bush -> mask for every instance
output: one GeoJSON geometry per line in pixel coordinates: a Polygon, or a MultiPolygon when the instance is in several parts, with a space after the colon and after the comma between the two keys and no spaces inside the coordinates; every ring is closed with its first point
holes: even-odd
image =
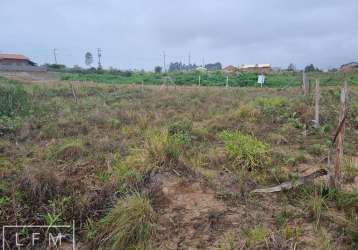
{"type": "Polygon", "coordinates": [[[145,149],[147,154],[147,158],[150,164],[152,164],[156,167],[168,166],[172,166],[177,163],[182,152],[184,147],[183,140],[179,137],[175,135],[170,135],[167,133],[158,131],[154,131],[147,134],[146,139],[145,149]]]}
{"type": "Polygon", "coordinates": [[[95,244],[102,249],[137,249],[138,246],[146,246],[152,233],[152,224],[154,220],[154,212],[149,200],[140,196],[139,193],[119,201],[117,204],[106,217],[99,222],[99,233],[95,244]]]}
{"type": "Polygon", "coordinates": [[[171,124],[168,129],[168,135],[172,137],[176,137],[178,141],[183,142],[181,143],[185,145],[189,145],[192,143],[191,142],[192,122],[188,120],[185,120],[181,121],[171,124]]]}
{"type": "Polygon", "coordinates": [[[285,106],[287,102],[286,99],[280,97],[272,98],[270,98],[260,97],[256,99],[255,102],[261,109],[265,114],[273,114],[279,111],[280,109],[281,108],[285,106]]]}
{"type": "Polygon", "coordinates": [[[264,165],[271,160],[270,159],[268,154],[269,152],[269,148],[267,144],[261,141],[256,138],[249,135],[244,134],[239,131],[233,132],[228,131],[224,131],[219,134],[220,139],[224,141],[225,145],[231,156],[235,158],[235,160],[241,164],[245,167],[249,169],[253,169],[260,168],[264,165]]]}

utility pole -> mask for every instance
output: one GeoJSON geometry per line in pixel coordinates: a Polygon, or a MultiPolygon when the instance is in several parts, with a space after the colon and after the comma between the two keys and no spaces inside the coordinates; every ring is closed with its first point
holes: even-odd
{"type": "Polygon", "coordinates": [[[202,61],[202,67],[205,68],[205,60],[203,56],[202,61]]]}
{"type": "Polygon", "coordinates": [[[163,63],[164,71],[166,74],[167,69],[166,71],[166,54],[164,50],[163,52],[163,63]]]}
{"type": "Polygon", "coordinates": [[[102,69],[101,59],[102,55],[102,49],[100,48],[97,49],[98,61],[98,69],[102,69]]]}
{"type": "Polygon", "coordinates": [[[190,69],[191,61],[191,52],[189,52],[188,57],[188,66],[190,69]]]}
{"type": "Polygon", "coordinates": [[[57,59],[57,50],[55,47],[53,50],[54,60],[55,64],[58,64],[57,59]]]}

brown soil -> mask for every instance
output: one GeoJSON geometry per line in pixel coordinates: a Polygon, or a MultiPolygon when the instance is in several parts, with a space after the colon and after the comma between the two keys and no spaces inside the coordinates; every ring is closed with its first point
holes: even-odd
{"type": "MultiPolygon", "coordinates": [[[[206,182],[201,178],[186,178],[167,172],[158,174],[154,177],[155,181],[154,200],[154,207],[158,214],[158,218],[156,240],[156,249],[217,249],[223,240],[224,234],[229,232],[235,236],[235,241],[238,247],[245,249],[245,231],[253,228],[257,225],[261,225],[268,231],[272,231],[275,227],[275,214],[279,213],[282,209],[281,207],[273,204],[280,204],[279,198],[274,194],[270,196],[254,197],[250,197],[250,199],[238,198],[234,207],[222,199],[219,199],[216,191],[208,186],[206,182]]],[[[225,173],[218,172],[218,178],[225,181],[225,177],[230,179],[230,176],[225,173]]],[[[240,189],[232,183],[226,191],[231,194],[232,189],[240,189]]],[[[225,185],[221,185],[222,192],[225,185]]],[[[270,244],[272,243],[268,242],[263,245],[270,244]]]]}

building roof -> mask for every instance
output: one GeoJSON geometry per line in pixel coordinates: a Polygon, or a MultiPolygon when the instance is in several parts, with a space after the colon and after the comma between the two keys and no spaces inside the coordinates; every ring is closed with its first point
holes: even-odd
{"type": "Polygon", "coordinates": [[[30,59],[22,55],[16,54],[4,54],[0,53],[0,60],[2,59],[6,59],[21,60],[31,61],[30,59]]]}
{"type": "Polygon", "coordinates": [[[348,67],[346,66],[353,67],[358,67],[358,63],[356,62],[352,62],[350,63],[344,64],[340,67],[348,67]]]}
{"type": "Polygon", "coordinates": [[[271,67],[271,65],[269,64],[242,64],[241,66],[240,64],[240,69],[256,68],[264,68],[271,67]]]}
{"type": "Polygon", "coordinates": [[[201,71],[207,71],[207,69],[203,67],[200,66],[196,68],[196,70],[201,71]]]}
{"type": "Polygon", "coordinates": [[[224,68],[222,69],[225,70],[229,70],[227,71],[233,70],[237,70],[238,68],[232,65],[229,65],[224,68]]]}

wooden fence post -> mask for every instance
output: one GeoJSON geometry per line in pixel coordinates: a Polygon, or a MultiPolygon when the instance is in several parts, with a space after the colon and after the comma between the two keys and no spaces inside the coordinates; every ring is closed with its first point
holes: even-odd
{"type": "Polygon", "coordinates": [[[308,87],[307,81],[307,77],[305,71],[303,71],[302,76],[302,89],[305,97],[306,96],[308,95],[307,91],[308,92],[307,86],[308,87]]]}
{"type": "Polygon", "coordinates": [[[320,83],[318,79],[316,79],[315,94],[315,118],[314,123],[315,128],[319,128],[320,126],[319,116],[320,110],[320,83]]]}
{"type": "Polygon", "coordinates": [[[344,81],[342,88],[341,87],[340,105],[339,120],[337,133],[336,138],[336,153],[333,178],[331,178],[331,186],[336,187],[334,188],[340,189],[342,179],[341,168],[343,160],[343,149],[344,139],[345,127],[345,123],[347,108],[347,104],[348,90],[347,81],[344,81]]]}
{"type": "Polygon", "coordinates": [[[201,75],[199,75],[198,84],[199,82],[199,88],[201,85],[201,75]]]}
{"type": "Polygon", "coordinates": [[[229,86],[229,76],[227,76],[226,81],[226,88],[230,87],[229,86]]]}
{"type": "Polygon", "coordinates": [[[76,104],[78,103],[78,99],[74,88],[73,83],[70,82],[70,86],[72,91],[72,94],[76,104]]]}

